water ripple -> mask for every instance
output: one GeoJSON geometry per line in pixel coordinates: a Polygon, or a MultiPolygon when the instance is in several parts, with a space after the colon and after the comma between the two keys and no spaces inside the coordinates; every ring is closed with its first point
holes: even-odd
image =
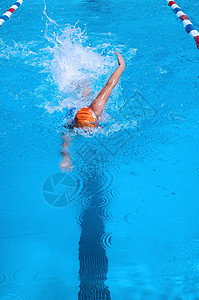
{"type": "Polygon", "coordinates": [[[93,177],[87,176],[83,180],[83,187],[81,190],[81,194],[79,200],[78,198],[78,203],[75,204],[79,206],[80,202],[83,208],[88,208],[105,209],[109,204],[110,200],[113,196],[113,186],[112,184],[113,180],[111,175],[107,172],[105,173],[93,174],[93,177]]]}
{"type": "Polygon", "coordinates": [[[185,275],[183,274],[178,274],[172,273],[174,274],[169,273],[164,275],[163,275],[161,279],[163,286],[171,288],[171,287],[176,289],[177,288],[179,290],[183,289],[185,286],[185,275]]]}
{"type": "Polygon", "coordinates": [[[195,248],[196,246],[198,249],[199,245],[199,239],[193,239],[189,241],[189,245],[195,248]]]}
{"type": "Polygon", "coordinates": [[[197,290],[199,286],[199,273],[198,266],[193,263],[188,262],[186,263],[185,261],[185,265],[181,265],[181,263],[176,263],[176,261],[172,262],[174,263],[166,264],[165,266],[160,279],[161,281],[163,286],[171,288],[176,289],[179,291],[184,291],[197,290]]]}
{"type": "Polygon", "coordinates": [[[129,220],[130,213],[128,213],[128,214],[124,216],[124,222],[128,224],[129,223],[131,223],[129,220]]]}
{"type": "Polygon", "coordinates": [[[114,281],[117,281],[123,279],[121,280],[132,287],[137,285],[135,284],[140,284],[143,286],[141,287],[146,287],[149,285],[150,279],[150,274],[149,269],[147,266],[143,265],[129,265],[128,267],[124,268],[117,267],[115,270],[108,272],[110,273],[109,278],[114,281]]]}
{"type": "Polygon", "coordinates": [[[30,282],[36,279],[37,277],[37,272],[31,269],[32,268],[28,269],[24,268],[25,269],[19,269],[14,272],[12,276],[12,280],[16,282],[21,282],[23,283],[28,281],[29,282],[30,282]]]}
{"type": "Polygon", "coordinates": [[[104,233],[102,237],[101,238],[101,244],[104,249],[111,249],[112,247],[112,233],[104,233]]]}
{"type": "Polygon", "coordinates": [[[0,286],[4,285],[4,284],[7,280],[7,276],[5,274],[1,273],[0,274],[0,286]]]}
{"type": "MultiPolygon", "coordinates": [[[[96,207],[97,214],[101,219],[102,221],[107,223],[111,221],[117,221],[118,219],[118,218],[112,215],[109,210],[109,207],[100,207],[90,206],[92,205],[85,207],[88,209],[95,209],[96,207]]],[[[82,226],[84,215],[86,211],[85,209],[81,214],[76,215],[76,221],[79,227],[81,228],[82,226]]]]}
{"type": "Polygon", "coordinates": [[[6,236],[0,236],[0,247],[3,246],[10,244],[14,239],[12,239],[14,238],[8,235],[6,236]]]}
{"type": "Polygon", "coordinates": [[[83,222],[84,212],[82,212],[82,213],[76,216],[76,221],[80,228],[82,227],[83,222]]]}
{"type": "Polygon", "coordinates": [[[85,197],[81,202],[83,206],[85,206],[87,208],[92,208],[96,207],[100,208],[104,207],[108,204],[108,200],[109,201],[107,197],[100,197],[100,201],[96,202],[92,202],[89,198],[85,197]]]}
{"type": "Polygon", "coordinates": [[[111,187],[113,180],[112,176],[109,172],[105,171],[107,172],[96,173],[92,174],[92,178],[88,178],[88,180],[85,180],[84,185],[84,189],[86,193],[86,195],[92,191],[92,196],[95,196],[100,197],[106,195],[107,197],[107,190],[109,196],[110,190],[113,188],[111,187]]]}
{"type": "Polygon", "coordinates": [[[17,300],[27,300],[27,299],[24,295],[20,293],[15,291],[11,291],[5,290],[6,291],[1,291],[0,294],[0,299],[3,300],[10,300],[8,299],[17,300]]]}
{"type": "Polygon", "coordinates": [[[110,212],[109,208],[107,207],[105,207],[101,213],[100,215],[103,221],[108,222],[112,221],[116,221],[117,219],[117,218],[113,216],[110,212]]]}

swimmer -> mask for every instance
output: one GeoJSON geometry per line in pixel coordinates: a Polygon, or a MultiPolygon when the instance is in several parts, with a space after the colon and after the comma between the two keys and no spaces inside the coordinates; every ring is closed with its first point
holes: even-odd
{"type": "Polygon", "coordinates": [[[116,52],[117,57],[119,66],[117,68],[113,73],[109,79],[105,86],[94,100],[89,107],[84,107],[79,110],[73,120],[69,121],[68,125],[70,128],[73,127],[79,127],[83,128],[90,127],[97,127],[98,123],[98,119],[101,115],[107,101],[110,96],[113,89],[116,85],[118,83],[119,79],[125,68],[125,62],[123,58],[120,54],[119,52],[116,52]]]}
{"type": "MultiPolygon", "coordinates": [[[[73,129],[74,127],[79,128],[84,128],[84,129],[92,127],[98,127],[98,119],[101,115],[107,101],[110,96],[113,89],[118,82],[125,68],[125,62],[123,58],[118,51],[116,53],[117,57],[119,66],[117,68],[113,73],[104,87],[98,95],[90,105],[91,106],[81,108],[77,113],[75,117],[69,121],[67,125],[69,129],[73,129]]],[[[60,164],[61,170],[67,172],[72,170],[73,166],[70,158],[69,151],[70,139],[65,133],[63,136],[63,142],[64,140],[62,151],[62,160],[60,164]]]]}

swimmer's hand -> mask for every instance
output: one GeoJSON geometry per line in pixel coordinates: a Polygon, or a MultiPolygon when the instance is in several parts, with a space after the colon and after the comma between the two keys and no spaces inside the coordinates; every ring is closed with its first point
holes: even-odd
{"type": "Polygon", "coordinates": [[[123,58],[119,52],[116,52],[117,58],[118,58],[118,62],[119,66],[121,66],[124,70],[125,68],[125,62],[123,58]]]}
{"type": "Polygon", "coordinates": [[[64,172],[68,173],[69,172],[73,170],[73,166],[70,159],[68,157],[64,157],[60,164],[61,171],[64,172]]]}
{"type": "Polygon", "coordinates": [[[73,168],[72,162],[69,155],[69,147],[70,139],[65,135],[63,135],[63,138],[64,142],[62,146],[62,152],[61,150],[62,159],[60,163],[60,167],[63,173],[64,172],[68,172],[72,170],[73,168]]]}

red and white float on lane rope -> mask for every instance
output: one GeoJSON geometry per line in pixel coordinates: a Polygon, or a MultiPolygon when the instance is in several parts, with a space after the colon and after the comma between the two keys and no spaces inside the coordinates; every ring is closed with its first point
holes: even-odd
{"type": "Polygon", "coordinates": [[[174,12],[182,21],[186,31],[189,34],[195,39],[198,49],[199,49],[199,32],[195,29],[193,25],[190,21],[188,17],[181,9],[176,3],[177,2],[173,1],[167,0],[168,5],[172,8],[174,12]]]}
{"type": "MultiPolygon", "coordinates": [[[[195,29],[193,25],[190,21],[188,17],[181,9],[177,4],[175,1],[166,0],[168,4],[173,10],[176,15],[181,19],[185,28],[186,32],[192,36],[195,40],[198,48],[199,50],[199,32],[195,29]]],[[[6,20],[10,19],[11,16],[13,12],[17,10],[19,6],[23,3],[24,0],[18,0],[5,12],[0,18],[0,27],[6,20]]]]}
{"type": "Polygon", "coordinates": [[[10,17],[14,11],[16,11],[21,4],[22,4],[24,0],[18,0],[6,11],[7,12],[3,14],[0,18],[0,27],[6,20],[10,19],[10,17]]]}

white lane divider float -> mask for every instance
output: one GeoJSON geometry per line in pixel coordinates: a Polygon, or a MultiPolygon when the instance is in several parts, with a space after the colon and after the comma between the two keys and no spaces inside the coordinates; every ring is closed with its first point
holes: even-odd
{"type": "Polygon", "coordinates": [[[173,1],[167,0],[168,5],[172,8],[174,12],[182,21],[186,31],[189,34],[195,39],[198,49],[199,49],[199,32],[195,29],[193,25],[190,21],[188,17],[181,9],[176,3],[177,2],[173,1]]]}
{"type": "Polygon", "coordinates": [[[21,4],[22,4],[24,0],[18,0],[6,11],[7,12],[3,14],[0,18],[0,28],[1,26],[6,20],[10,19],[10,17],[14,11],[16,11],[21,4]]]}

